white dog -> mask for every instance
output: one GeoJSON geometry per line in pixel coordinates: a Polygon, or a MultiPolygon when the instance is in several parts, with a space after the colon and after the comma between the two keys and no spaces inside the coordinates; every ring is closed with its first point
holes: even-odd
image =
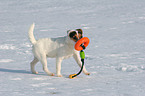
{"type": "MultiPolygon", "coordinates": [[[[67,36],[55,38],[44,38],[37,40],[35,40],[33,33],[34,28],[34,24],[33,23],[30,27],[29,32],[29,37],[31,44],[32,42],[33,48],[32,46],[32,51],[34,55],[34,60],[32,61],[30,65],[31,65],[31,69],[32,73],[37,74],[38,74],[37,70],[36,72],[34,67],[39,60],[42,64],[43,66],[43,69],[48,75],[53,76],[54,76],[54,73],[50,72],[47,67],[47,57],[54,58],[56,58],[56,73],[58,77],[62,77],[61,72],[61,64],[62,60],[70,57],[73,56],[79,66],[81,67],[82,64],[81,63],[80,57],[78,53],[79,52],[74,49],[74,44],[76,43],[78,39],[82,38],[82,35],[83,33],[81,29],[76,29],[75,31],[71,30],[70,32],[70,29],[67,33],[67,36]]],[[[84,66],[83,71],[86,75],[90,75],[90,72],[89,74],[84,66]]]]}

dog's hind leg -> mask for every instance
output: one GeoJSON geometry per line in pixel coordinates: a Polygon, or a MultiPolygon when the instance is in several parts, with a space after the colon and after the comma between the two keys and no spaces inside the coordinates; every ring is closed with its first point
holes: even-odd
{"type": "Polygon", "coordinates": [[[35,74],[37,74],[39,73],[35,71],[35,66],[38,61],[39,61],[35,56],[34,59],[30,64],[31,66],[31,72],[35,74]]]}
{"type": "Polygon", "coordinates": [[[54,76],[54,73],[50,72],[47,67],[47,60],[46,55],[43,55],[41,58],[40,62],[42,63],[43,67],[43,69],[48,75],[53,76],[54,76]]]}

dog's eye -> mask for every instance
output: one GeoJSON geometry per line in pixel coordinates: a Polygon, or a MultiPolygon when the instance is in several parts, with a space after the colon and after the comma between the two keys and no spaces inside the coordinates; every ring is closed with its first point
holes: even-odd
{"type": "Polygon", "coordinates": [[[80,34],[82,34],[82,32],[77,32],[80,34]]]}
{"type": "Polygon", "coordinates": [[[69,35],[72,39],[76,34],[76,32],[74,31],[69,34],[69,35]]]}

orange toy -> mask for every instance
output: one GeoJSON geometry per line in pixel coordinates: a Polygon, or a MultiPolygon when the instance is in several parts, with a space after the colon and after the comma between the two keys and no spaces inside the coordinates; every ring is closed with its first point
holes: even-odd
{"type": "Polygon", "coordinates": [[[75,49],[78,51],[84,50],[83,49],[81,45],[83,44],[85,47],[86,48],[87,47],[89,43],[89,39],[86,37],[84,37],[77,41],[76,45],[75,43],[75,49]]]}

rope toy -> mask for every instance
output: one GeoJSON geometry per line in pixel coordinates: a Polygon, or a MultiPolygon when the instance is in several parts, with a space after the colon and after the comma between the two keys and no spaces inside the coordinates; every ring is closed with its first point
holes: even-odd
{"type": "Polygon", "coordinates": [[[72,79],[77,76],[82,72],[84,64],[85,54],[83,50],[88,46],[90,40],[86,37],[84,37],[82,38],[76,42],[75,46],[75,50],[80,51],[80,55],[82,64],[80,71],[76,74],[73,74],[69,75],[69,78],[72,79]]]}

